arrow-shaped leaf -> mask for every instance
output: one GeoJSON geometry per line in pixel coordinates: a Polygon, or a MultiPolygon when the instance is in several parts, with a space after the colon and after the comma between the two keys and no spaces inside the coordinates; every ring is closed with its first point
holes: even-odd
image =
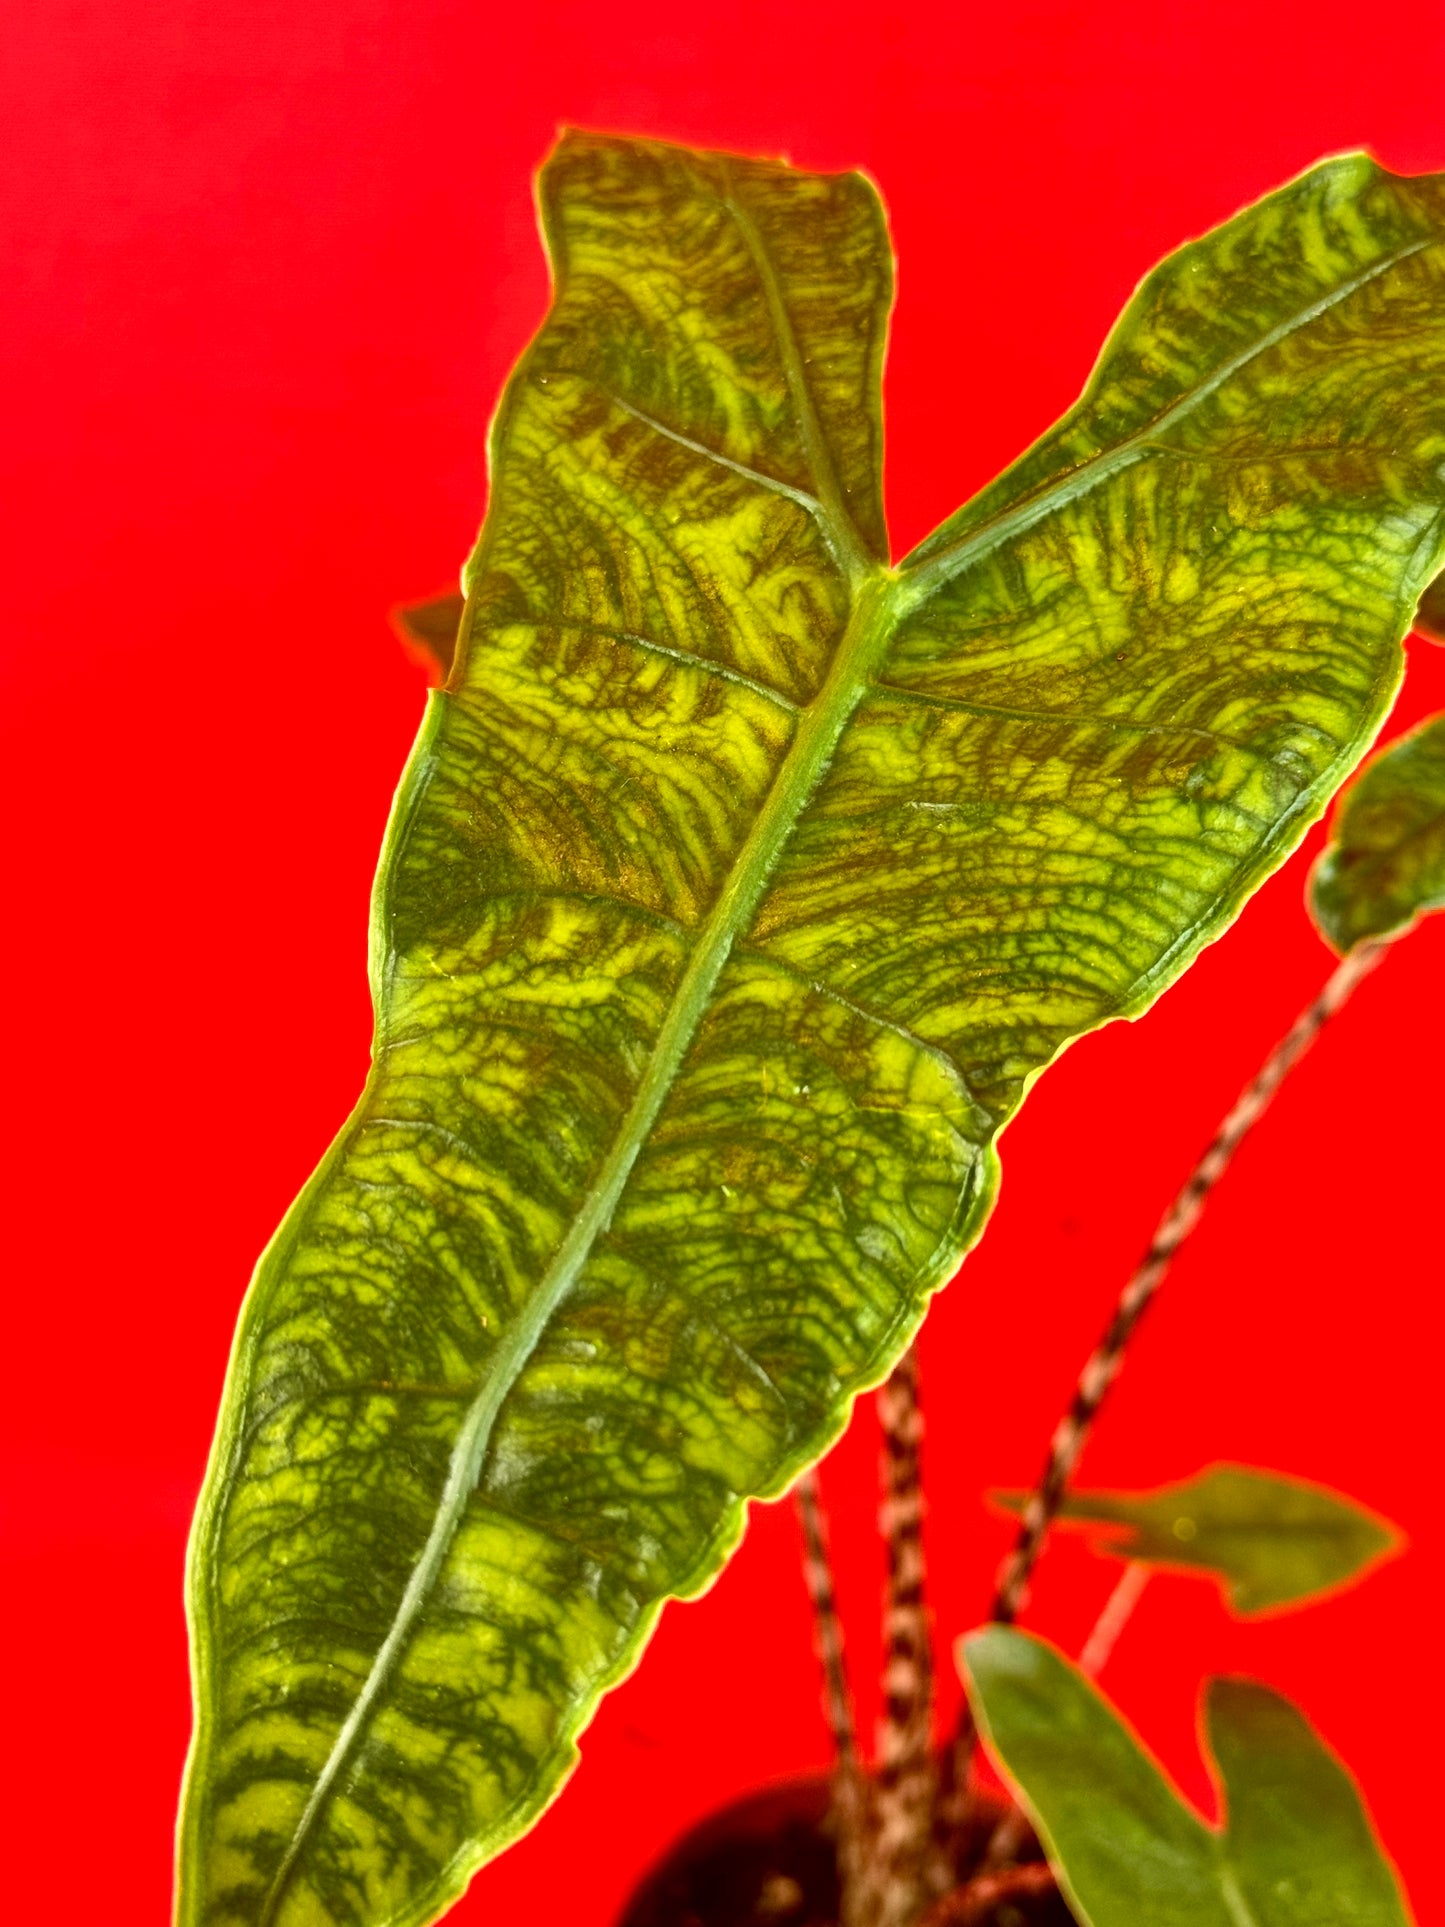
{"type": "Polygon", "coordinates": [[[1445,907],[1445,716],[1436,716],[1376,754],[1343,797],[1331,829],[1331,840],[1313,871],[1309,898],[1312,915],[1327,939],[1342,954],[1363,940],[1399,934],[1427,912],[1445,907]]]}
{"type": "Polygon", "coordinates": [[[706,1586],[741,1533],[747,1496],[777,1494],[841,1429],[856,1391],[883,1376],[982,1224],[995,1188],[994,1136],[1038,1070],[1072,1037],[1149,1004],[1287,853],[1378,728],[1400,673],[1399,637],[1444,552],[1445,187],[1390,178],[1360,156],[1328,163],[1159,268],[1129,307],[1080,406],[1014,470],[896,570],[886,564],[878,387],[892,264],[868,183],[620,140],[570,136],[544,170],[541,205],[557,276],[553,310],[508,387],[492,435],[492,493],[447,689],[434,695],[387,834],[374,909],[375,1066],[358,1108],[266,1253],[244,1313],[195,1541],[191,1577],[199,1713],[182,1836],[182,1922],[277,1927],[424,1922],[555,1794],[601,1690],[633,1666],[664,1598],[706,1586]]]}
{"type": "MultiPolygon", "coordinates": [[[[1387,1523],[1354,1502],[1317,1485],[1241,1466],[1215,1465],[1191,1479],[1145,1492],[1069,1491],[1060,1503],[1058,1519],[1115,1531],[1094,1537],[1096,1551],[1140,1563],[1213,1572],[1224,1582],[1233,1610],[1247,1616],[1298,1603],[1345,1585],[1402,1544],[1399,1536],[1387,1523]]],[[[1028,1494],[1001,1491],[989,1496],[1006,1511],[1022,1512],[1028,1494]]]]}
{"type": "Polygon", "coordinates": [[[960,1642],[960,1663],[985,1740],[1028,1811],[1080,1927],[1311,1927],[1407,1927],[1406,1906],[1349,1774],[1290,1703],[1261,1685],[1238,1679],[1210,1680],[1206,1698],[1207,1741],[1221,1780],[1225,1824],[1211,1829],[1183,1802],[1130,1729],[1086,1677],[1046,1643],[1012,1629],[992,1626],[960,1642]]]}

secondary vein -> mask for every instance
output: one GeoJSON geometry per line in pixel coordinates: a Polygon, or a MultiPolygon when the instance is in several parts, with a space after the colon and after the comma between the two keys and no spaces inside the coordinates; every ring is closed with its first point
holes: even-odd
{"type": "Polygon", "coordinates": [[[1034,496],[994,516],[953,544],[928,554],[928,540],[899,566],[902,574],[912,587],[906,608],[916,608],[962,570],[1094,490],[1115,475],[1153,452],[1158,437],[1196,408],[1245,366],[1408,258],[1441,244],[1432,237],[1393,251],[1279,323],[1197,383],[1132,436],[1084,462],[1034,496]]]}
{"type": "Polygon", "coordinates": [[[824,514],[823,506],[817,498],[767,473],[737,461],[709,445],[669,426],[659,418],[625,400],[614,391],[595,383],[589,383],[611,404],[653,432],[751,483],[789,499],[812,516],[818,517],[824,514]]]}
{"type": "Polygon", "coordinates": [[[843,569],[852,582],[860,581],[873,564],[859,535],[843,496],[830,450],[819,421],[803,358],[779,277],[763,237],[749,211],[732,191],[731,177],[724,164],[724,178],[729,189],[724,201],[748,248],[763,291],[808,464],[830,536],[843,569]]]}

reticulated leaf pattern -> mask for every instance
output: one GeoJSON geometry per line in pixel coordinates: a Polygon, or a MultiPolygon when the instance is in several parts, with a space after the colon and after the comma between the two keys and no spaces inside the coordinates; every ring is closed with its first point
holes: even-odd
{"type": "Polygon", "coordinates": [[[1356,157],[1326,164],[1156,270],[1119,325],[1089,392],[1061,427],[903,565],[889,567],[881,509],[879,388],[892,265],[878,198],[866,181],[622,140],[568,136],[542,175],[543,219],[557,279],[551,314],[508,386],[492,435],[492,489],[447,687],[434,694],[388,830],[373,914],[376,1063],[358,1107],[264,1257],[245,1309],[191,1565],[199,1714],[181,1846],[184,1927],[401,1927],[428,1920],[555,1794],[600,1691],[632,1665],[664,1599],[706,1585],[741,1532],[747,1498],[777,1494],[841,1429],[855,1394],[884,1375],[984,1221],[995,1183],[994,1137],[1033,1077],[1071,1037],[1146,1006],[1279,863],[1368,744],[1392,697],[1411,610],[1444,558],[1445,346],[1441,183],[1396,180],[1356,157]]]}

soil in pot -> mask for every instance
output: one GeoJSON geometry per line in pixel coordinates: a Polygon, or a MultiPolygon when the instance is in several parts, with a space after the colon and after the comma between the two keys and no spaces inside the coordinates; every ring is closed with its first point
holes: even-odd
{"type": "MultiPolygon", "coordinates": [[[[619,1918],[617,1927],[838,1927],[839,1891],[834,1844],[829,1827],[830,1791],[826,1778],[816,1777],[785,1783],[745,1797],[704,1820],[677,1842],[640,1883],[619,1918]]],[[[1056,1892],[1001,1900],[992,1913],[978,1918],[978,1927],[1075,1927],[1072,1915],[1056,1892]]],[[[1002,1812],[1001,1807],[983,1815],[964,1860],[974,1858],[1002,1812]]]]}

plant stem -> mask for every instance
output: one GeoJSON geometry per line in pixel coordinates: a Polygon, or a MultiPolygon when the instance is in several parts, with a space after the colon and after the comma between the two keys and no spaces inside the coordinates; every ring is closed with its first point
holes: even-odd
{"type": "Polygon", "coordinates": [[[1053,1891],[1057,1883],[1047,1862],[1037,1861],[1018,1866],[981,1874],[941,1898],[923,1918],[920,1927],[980,1927],[989,1920],[999,1903],[1013,1896],[1037,1896],[1053,1891]]]}
{"type": "Polygon", "coordinates": [[[1106,1665],[1119,1638],[1132,1615],[1151,1576],[1151,1569],[1141,1561],[1131,1561],[1126,1564],[1117,1583],[1111,1592],[1080,1654],[1078,1667],[1089,1678],[1096,1679],[1106,1665]]]}
{"type": "Polygon", "coordinates": [[[885,1618],[884,1714],[880,1724],[874,1834],[869,1872],[871,1921],[878,1927],[903,1927],[916,1919],[928,1895],[935,1777],[931,1735],[933,1690],[931,1629],[924,1599],[920,1452],[922,1430],[916,1350],[911,1346],[877,1395],[884,1448],[884,1492],[881,1519],[888,1559],[885,1618]]]}
{"type": "Polygon", "coordinates": [[[1016,1544],[1001,1570],[990,1618],[997,1622],[1012,1623],[1026,1599],[1028,1584],[1064,1492],[1102,1402],[1122,1366],[1124,1353],[1143,1313],[1161,1285],[1179,1251],[1196,1226],[1208,1197],[1228,1168],[1241,1143],[1269,1105],[1283,1081],[1361,980],[1382,961],[1388,945],[1369,941],[1352,949],[1247,1085],[1197,1165],[1161,1219],[1144,1259],[1126,1284],[1105,1333],[1083,1369],[1072,1400],[1056,1430],[1043,1472],[1023,1512],[1016,1544]]]}
{"type": "Polygon", "coordinates": [[[855,1717],[847,1672],[842,1624],[838,1613],[827,1530],[816,1471],[810,1469],[797,1481],[795,1496],[803,1532],[805,1553],[804,1574],[814,1615],[817,1650],[824,1674],[826,1712],[837,1762],[856,1765],[858,1761],[855,1717]]]}
{"type": "MultiPolygon", "coordinates": [[[[1055,1432],[1042,1475],[1024,1509],[1014,1547],[1001,1569],[990,1616],[995,1622],[1012,1623],[1025,1603],[1029,1581],[1064,1493],[1104,1397],[1122,1365],[1124,1351],[1144,1311],[1200,1217],[1205,1203],[1246,1136],[1268,1107],[1283,1081],[1358,985],[1384,959],[1389,941],[1366,941],[1347,953],[1323,988],[1271,1052],[1230,1111],[1192,1173],[1163,1216],[1144,1258],[1125,1286],[1106,1331],[1082,1371],[1073,1398],[1055,1432]]],[[[963,1701],[950,1753],[948,1810],[942,1818],[956,1834],[966,1807],[967,1787],[977,1735],[970,1706],[963,1701]]]]}
{"type": "Polygon", "coordinates": [[[826,1522],[816,1472],[809,1469],[794,1488],[804,1541],[804,1573],[814,1617],[816,1645],[824,1676],[826,1712],[835,1755],[832,1791],[832,1813],[843,1905],[843,1927],[856,1927],[864,1886],[868,1844],[866,1782],[858,1751],[853,1701],[847,1672],[842,1623],[838,1612],[826,1522]]]}

